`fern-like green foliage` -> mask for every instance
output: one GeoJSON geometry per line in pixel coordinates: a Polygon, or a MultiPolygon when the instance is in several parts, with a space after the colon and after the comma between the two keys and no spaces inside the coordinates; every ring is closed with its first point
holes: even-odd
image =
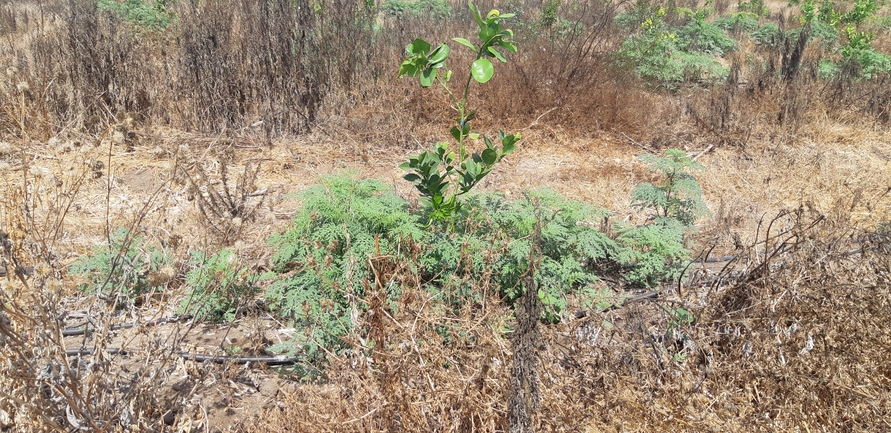
{"type": "MultiPolygon", "coordinates": [[[[425,211],[413,211],[409,203],[393,194],[390,187],[377,180],[356,178],[353,174],[336,174],[298,195],[303,204],[288,231],[269,240],[276,249],[266,295],[275,311],[299,330],[293,345],[282,349],[303,354],[311,364],[319,364],[325,352],[344,350],[348,336],[364,335],[364,330],[354,328],[366,308],[369,287],[385,300],[392,311],[400,308],[400,296],[406,290],[426,290],[443,311],[457,312],[478,307],[485,297],[498,296],[510,305],[522,295],[532,248],[532,235],[538,221],[541,225],[540,254],[535,275],[546,321],[558,321],[565,312],[569,295],[592,307],[603,294],[595,289],[598,268],[625,269],[624,277],[634,285],[655,286],[678,275],[674,264],[688,253],[683,247],[683,233],[690,228],[677,217],[684,201],[693,197],[686,189],[683,169],[671,171],[664,161],[653,162],[669,171],[673,183],[666,188],[671,199],[660,201],[655,197],[646,202],[661,213],[644,226],[619,226],[614,240],[596,228],[609,214],[604,210],[562,197],[547,189],[527,192],[521,200],[510,199],[498,194],[471,194],[450,223],[428,224],[425,211]],[[379,259],[392,265],[390,274],[381,282],[379,259]]],[[[436,327],[437,332],[448,333],[449,326],[436,327]]]]}
{"type": "Polygon", "coordinates": [[[293,320],[304,332],[297,337],[295,349],[301,351],[312,360],[320,360],[320,349],[337,350],[344,345],[342,339],[352,329],[351,314],[364,307],[358,303],[365,294],[366,284],[374,278],[368,263],[368,258],[379,253],[401,256],[405,262],[410,262],[400,247],[414,239],[424,239],[426,235],[424,225],[417,217],[409,213],[408,203],[391,193],[386,185],[379,181],[356,179],[354,175],[342,174],[324,178],[322,185],[313,187],[299,194],[303,206],[294,218],[288,231],[272,238],[270,242],[277,250],[272,259],[275,279],[269,286],[266,295],[272,306],[285,318],[293,320]]]}
{"type": "Polygon", "coordinates": [[[701,53],[708,54],[712,56],[722,56],[726,53],[733,51],[737,49],[737,45],[736,41],[725,34],[723,30],[714,24],[701,19],[693,19],[685,25],[677,29],[677,40],[678,44],[685,52],[692,53],[701,53]]]}
{"type": "Polygon", "coordinates": [[[651,220],[660,221],[667,218],[676,220],[686,228],[691,230],[696,219],[710,214],[702,198],[702,190],[697,179],[689,171],[704,169],[702,165],[688,157],[685,152],[678,149],[668,149],[663,156],[648,154],[640,155],[639,158],[648,165],[650,169],[659,173],[662,177],[660,184],[645,183],[638,185],[632,192],[632,204],[639,208],[652,210],[651,220]]]}
{"type": "Polygon", "coordinates": [[[684,238],[685,228],[676,220],[666,218],[653,223],[637,226],[618,224],[614,229],[618,234],[616,240],[618,247],[616,251],[616,262],[626,266],[626,270],[623,274],[623,279],[628,283],[634,286],[647,287],[657,287],[664,282],[674,280],[680,276],[683,266],[681,260],[689,256],[689,252],[684,246],[684,238]]]}
{"type": "Polygon", "coordinates": [[[690,254],[684,247],[684,237],[687,232],[693,231],[695,219],[709,215],[708,209],[702,198],[702,189],[697,180],[689,171],[703,169],[702,165],[688,157],[685,152],[677,149],[668,149],[663,156],[648,154],[640,155],[640,159],[648,164],[650,169],[660,174],[661,180],[658,184],[643,183],[632,190],[632,204],[636,207],[650,211],[649,223],[639,226],[618,225],[616,229],[618,233],[619,257],[618,261],[622,263],[633,263],[634,267],[624,276],[631,283],[653,288],[664,281],[677,278],[682,270],[680,260],[690,254]]]}
{"type": "Polygon", "coordinates": [[[109,245],[97,246],[89,256],[83,257],[69,267],[69,273],[86,276],[88,282],[80,285],[79,289],[87,294],[100,293],[120,293],[131,299],[148,292],[155,287],[149,277],[150,273],[159,270],[173,260],[160,246],[148,243],[142,236],[131,236],[127,228],[119,228],[111,235],[109,245]]]}
{"type": "Polygon", "coordinates": [[[197,319],[216,321],[230,321],[234,320],[238,307],[244,302],[249,301],[259,290],[257,283],[259,275],[241,266],[238,256],[232,251],[224,248],[215,254],[210,255],[196,250],[191,254],[190,263],[191,269],[186,276],[186,284],[188,288],[188,296],[181,302],[180,311],[184,313],[192,313],[197,319]]]}
{"type": "Polygon", "coordinates": [[[509,200],[497,194],[474,195],[468,201],[467,209],[452,235],[440,237],[435,243],[436,247],[422,257],[424,269],[440,276],[436,286],[445,288],[444,294],[456,294],[446,300],[455,307],[478,295],[478,286],[494,287],[507,302],[514,302],[524,290],[521,282],[529,267],[529,257],[532,244],[531,236],[538,218],[542,219],[541,257],[536,277],[540,291],[539,295],[547,308],[546,316],[555,321],[566,306],[566,295],[573,293],[591,302],[594,293],[592,284],[597,278],[589,264],[609,258],[617,250],[614,241],[591,225],[592,221],[602,220],[606,212],[574,200],[566,200],[549,189],[530,191],[523,200],[509,200]]]}
{"type": "MultiPolygon", "coordinates": [[[[539,295],[547,307],[547,318],[556,321],[566,305],[566,295],[572,293],[593,299],[595,275],[591,263],[617,256],[615,243],[588,222],[603,219],[604,213],[577,201],[566,200],[548,190],[532,192],[524,200],[511,200],[492,194],[471,196],[451,231],[428,223],[423,212],[412,213],[408,203],[392,194],[387,186],[377,180],[362,180],[343,174],[323,179],[323,185],[311,188],[300,195],[303,205],[287,232],[270,240],[277,249],[267,297],[277,312],[303,330],[291,351],[300,351],[312,360],[320,360],[320,349],[337,350],[345,347],[342,340],[353,328],[352,316],[363,312],[367,286],[376,277],[369,265],[369,257],[385,257],[417,276],[422,288],[434,294],[433,300],[452,312],[477,305],[487,293],[512,302],[523,292],[522,279],[528,269],[532,232],[538,217],[543,219],[540,269],[536,274],[540,288],[539,295]]],[[[385,281],[385,296],[393,309],[398,308],[398,298],[404,289],[398,281],[385,281]]]]}

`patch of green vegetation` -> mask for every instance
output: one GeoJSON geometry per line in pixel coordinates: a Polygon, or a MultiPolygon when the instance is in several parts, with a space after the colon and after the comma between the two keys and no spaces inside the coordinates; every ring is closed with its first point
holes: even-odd
{"type": "Polygon", "coordinates": [[[119,228],[110,237],[109,244],[94,248],[91,254],[80,259],[69,267],[69,273],[86,277],[88,282],[79,286],[80,290],[88,294],[121,294],[132,300],[166,284],[173,276],[172,269],[162,273],[162,268],[168,267],[172,261],[171,256],[158,245],[150,244],[141,236],[131,236],[130,231],[124,228],[119,228]]]}
{"type": "Polygon", "coordinates": [[[126,0],[122,1],[110,0],[98,0],[97,5],[99,9],[108,11],[118,16],[141,31],[162,31],[175,22],[177,18],[176,14],[168,8],[172,6],[179,0],[154,0],[153,2],[144,0],[126,0]]]}
{"type": "Polygon", "coordinates": [[[408,15],[436,20],[441,20],[451,18],[451,6],[448,2],[441,0],[419,0],[415,1],[397,0],[388,0],[378,5],[378,11],[383,15],[387,17],[398,18],[403,18],[408,15]]]}
{"type": "Polygon", "coordinates": [[[523,293],[536,223],[541,223],[540,258],[535,278],[544,307],[543,320],[554,322],[565,316],[569,297],[574,297],[588,309],[603,302],[603,293],[595,287],[599,269],[618,269],[627,284],[653,288],[680,275],[681,261],[690,254],[684,247],[684,235],[693,230],[694,219],[707,214],[698,183],[689,172],[702,167],[681,151],[672,149],[663,156],[645,155],[640,157],[663,177],[658,184],[643,184],[634,190],[634,205],[650,212],[648,223],[638,226],[619,224],[613,228],[617,235],[614,239],[595,228],[610,215],[607,211],[573,200],[568,200],[547,189],[527,192],[522,199],[510,199],[498,194],[471,194],[456,215],[452,229],[427,224],[425,215],[391,192],[391,188],[379,181],[341,174],[323,178],[323,183],[298,195],[303,205],[286,232],[269,240],[277,251],[273,257],[274,270],[264,277],[271,281],[265,296],[276,313],[302,331],[291,345],[279,349],[304,354],[310,362],[319,362],[326,351],[335,352],[347,349],[346,338],[355,330],[355,319],[368,308],[366,301],[371,294],[383,300],[391,311],[398,311],[404,291],[426,290],[439,308],[455,313],[480,304],[486,296],[497,296],[512,305],[523,293]]]}
{"type": "Polygon", "coordinates": [[[708,79],[722,79],[729,72],[714,58],[736,48],[736,42],[724,34],[720,28],[704,20],[704,15],[698,14],[696,18],[680,28],[671,27],[664,19],[666,13],[664,8],[659,8],[640,24],[640,30],[629,35],[615,55],[615,66],[633,70],[639,78],[673,89],[678,83],[708,79]]]}
{"type": "Polygon", "coordinates": [[[725,17],[721,17],[712,22],[715,27],[728,32],[752,32],[759,28],[759,19],[758,15],[748,12],[738,12],[725,17]]]}
{"type": "Polygon", "coordinates": [[[191,269],[186,275],[186,284],[188,288],[187,297],[180,303],[180,312],[193,314],[197,318],[203,320],[231,322],[236,317],[237,309],[259,292],[257,282],[260,276],[241,266],[238,256],[231,250],[223,249],[216,253],[209,255],[199,251],[193,251],[189,262],[191,269]]]}

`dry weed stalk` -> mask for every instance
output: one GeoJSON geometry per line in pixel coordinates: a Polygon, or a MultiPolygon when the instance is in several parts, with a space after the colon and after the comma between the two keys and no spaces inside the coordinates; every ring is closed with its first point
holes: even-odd
{"type": "MultiPolygon", "coordinates": [[[[195,159],[191,154],[181,155],[185,162],[180,168],[189,185],[189,199],[195,201],[205,228],[220,245],[224,245],[240,238],[240,234],[245,224],[253,220],[266,198],[266,189],[258,189],[256,184],[261,167],[259,163],[246,162],[243,170],[232,186],[230,176],[233,154],[232,149],[223,149],[216,160],[195,159]],[[209,161],[210,170],[206,165],[209,161]]],[[[181,152],[188,152],[187,148],[180,148],[181,152]]]]}

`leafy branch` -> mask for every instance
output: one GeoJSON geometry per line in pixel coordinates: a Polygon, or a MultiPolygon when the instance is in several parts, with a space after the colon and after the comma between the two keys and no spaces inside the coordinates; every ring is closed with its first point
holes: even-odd
{"type": "Polygon", "coordinates": [[[450,148],[449,142],[438,142],[431,151],[424,151],[399,166],[409,172],[404,178],[415,185],[429,203],[431,220],[451,220],[461,207],[457,197],[472,190],[494,167],[503,157],[516,149],[516,144],[521,138],[519,133],[509,135],[499,130],[498,137],[501,144],[500,149],[486,136],[471,130],[469,122],[475,118],[477,111],[468,109],[469,92],[472,81],[483,84],[489,81],[495,73],[491,57],[506,63],[506,58],[500,50],[516,52],[518,48],[509,40],[513,35],[513,31],[502,27],[501,20],[511,18],[515,14],[502,14],[496,10],[490,11],[484,19],[476,6],[471,3],[469,8],[480,29],[478,33],[479,46],[464,38],[452,38],[453,41],[473,51],[476,55],[459,98],[449,85],[453,74],[450,69],[440,74],[451,51],[446,42],[433,49],[430,43],[419,38],[406,46],[408,58],[403,61],[399,69],[399,77],[406,75],[419,78],[420,86],[427,88],[438,82],[449,96],[458,115],[450,132],[457,144],[457,153],[450,148]],[[467,148],[467,139],[478,141],[481,137],[486,147],[481,153],[469,152],[467,148]]]}

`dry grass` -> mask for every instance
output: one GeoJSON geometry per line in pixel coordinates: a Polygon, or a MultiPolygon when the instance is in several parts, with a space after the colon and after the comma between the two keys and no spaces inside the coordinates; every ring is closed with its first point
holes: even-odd
{"type": "MultiPolygon", "coordinates": [[[[449,116],[440,93],[420,90],[393,77],[405,42],[418,35],[437,41],[468,33],[462,5],[453,5],[455,18],[438,27],[414,18],[378,34],[343,25],[359,15],[319,16],[284,8],[277,2],[222,1],[178,6],[183,21],[167,36],[139,36],[118,20],[96,12],[94,1],[0,3],[0,62],[11,71],[0,79],[0,230],[3,234],[2,265],[8,270],[33,268],[34,276],[3,274],[0,306],[0,431],[62,431],[81,425],[96,431],[367,431],[506,431],[509,417],[513,314],[498,299],[485,299],[477,308],[446,315],[418,286],[406,292],[397,311],[386,309],[379,290],[368,297],[369,310],[357,319],[367,333],[351,336],[352,354],[332,354],[319,383],[298,383],[289,378],[174,360],[173,353],[201,332],[187,326],[171,331],[144,330],[132,337],[110,331],[114,324],[172,314],[181,300],[189,253],[232,247],[246,267],[262,268],[271,253],[265,239],[284,230],[299,204],[287,196],[342,168],[390,181],[400,196],[415,197],[396,167],[406,156],[444,137],[449,116]],[[73,289],[81,281],[65,271],[70,264],[104,242],[117,227],[126,227],[170,248],[176,273],[163,291],[124,311],[73,289]],[[129,340],[138,357],[77,357],[64,354],[73,344],[59,335],[72,311],[87,311],[100,332],[88,342],[102,350],[129,340]],[[251,417],[233,417],[228,408],[253,405],[252,386],[268,400],[251,417]],[[293,28],[305,29],[300,54],[292,56],[293,28]],[[455,331],[444,339],[442,326],[455,331]]],[[[486,114],[477,121],[479,129],[522,131],[525,140],[480,187],[517,197],[524,188],[547,186],[566,196],[615,210],[614,220],[638,218],[627,202],[632,188],[648,176],[633,155],[672,146],[686,149],[708,168],[698,175],[713,215],[700,223],[696,242],[716,255],[738,255],[730,267],[696,269],[723,284],[663,291],[660,298],[542,328],[537,364],[541,403],[532,420],[537,431],[891,431],[891,331],[886,322],[891,302],[888,239],[852,240],[886,229],[891,213],[891,147],[887,129],[890,93],[886,82],[841,83],[813,80],[815,52],[804,52],[801,72],[788,81],[775,78],[784,54],[750,46],[731,61],[745,85],[685,89],[672,93],[642,88],[606,66],[622,36],[608,19],[623,3],[581,2],[574,15],[590,31],[561,46],[543,35],[528,39],[475,101],[486,114]],[[775,65],[769,74],[754,67],[743,54],[752,54],[775,65]],[[697,319],[687,324],[674,315],[681,306],[697,319]],[[782,253],[759,255],[780,245],[782,253]]],[[[374,257],[387,276],[411,281],[406,270],[374,257]]]]}

